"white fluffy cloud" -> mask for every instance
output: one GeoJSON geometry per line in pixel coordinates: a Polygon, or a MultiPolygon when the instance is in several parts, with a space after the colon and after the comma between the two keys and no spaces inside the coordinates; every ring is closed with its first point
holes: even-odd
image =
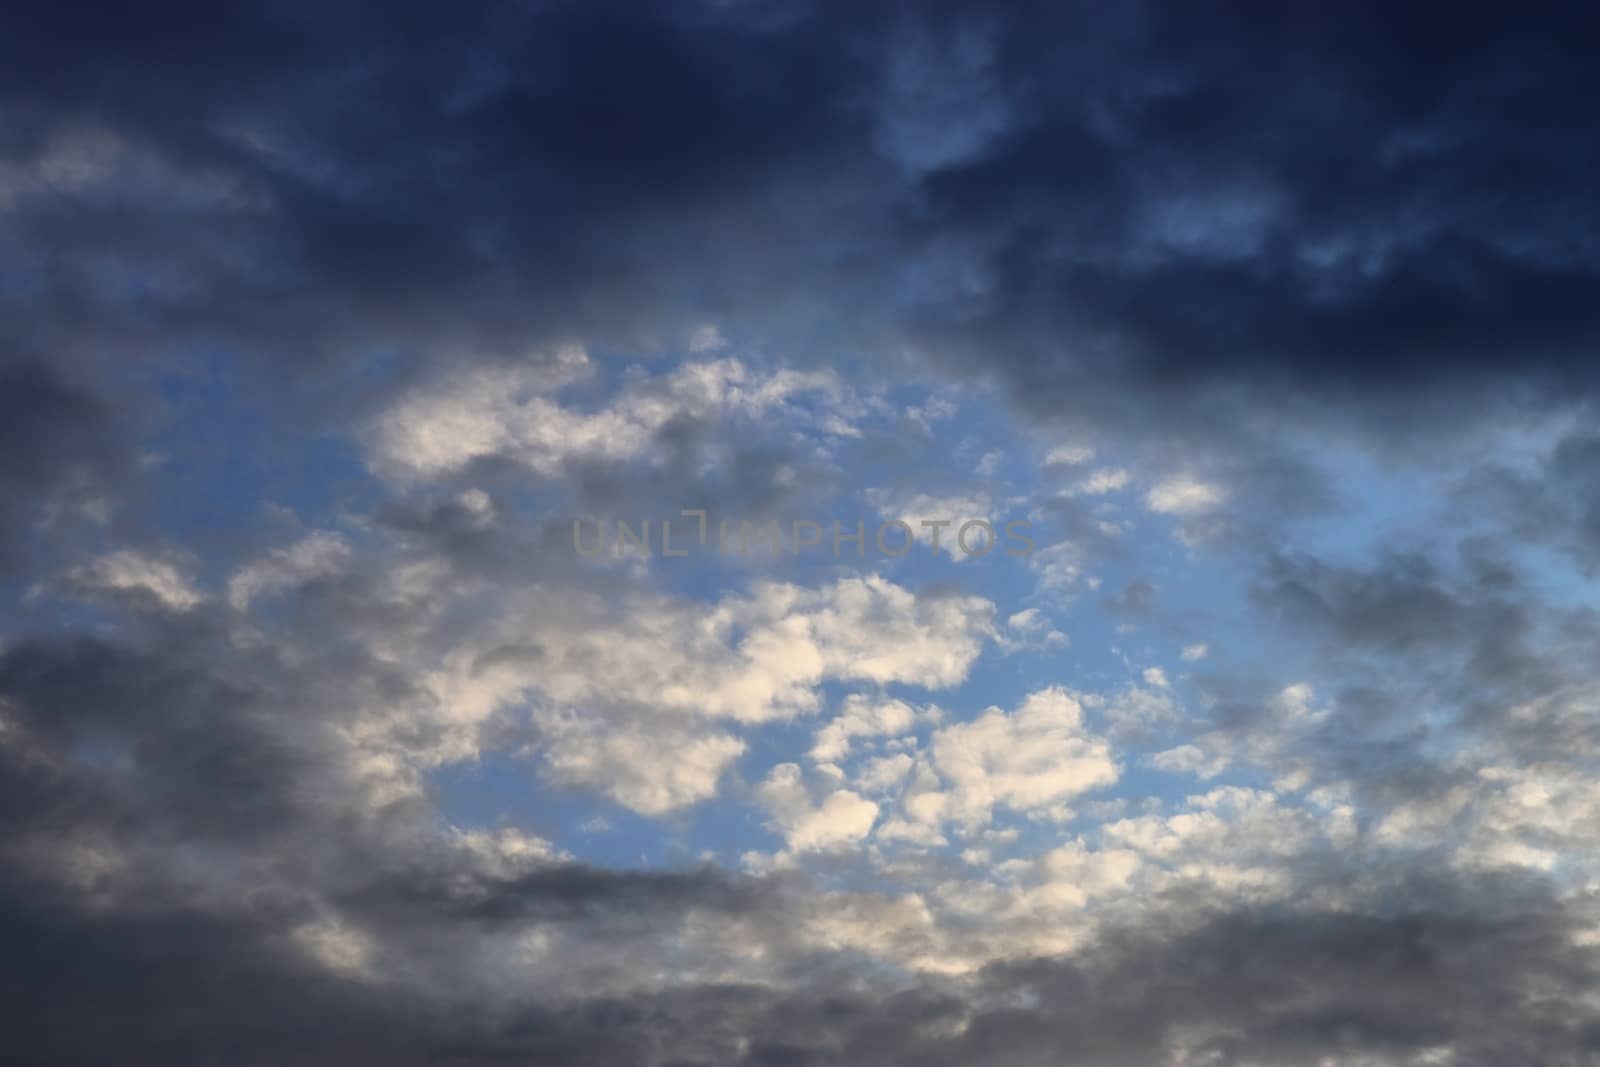
{"type": "Polygon", "coordinates": [[[1111,734],[1120,739],[1144,736],[1178,720],[1179,710],[1175,695],[1163,671],[1158,668],[1148,668],[1141,672],[1141,683],[1128,684],[1108,695],[1086,694],[1081,697],[1086,704],[1098,710],[1104,716],[1111,734]]]}
{"type": "Polygon", "coordinates": [[[167,611],[185,612],[202,603],[204,596],[180,567],[177,561],[128,549],[116,551],[69,570],[64,576],[66,588],[78,594],[140,594],[167,611]]]}
{"type": "MultiPolygon", "coordinates": [[[[821,704],[819,686],[829,681],[945,687],[961,682],[993,632],[993,605],[980,597],[917,594],[878,577],[842,579],[818,589],[768,581],[714,603],[702,604],[672,598],[636,596],[614,604],[596,597],[566,597],[560,617],[539,609],[550,595],[538,589],[509,596],[418,675],[421,697],[403,715],[388,707],[378,719],[392,736],[429,739],[413,757],[434,764],[474,757],[483,730],[503,714],[524,706],[532,711],[545,771],[562,783],[594,787],[632,809],[656,815],[713,796],[718,779],[743,750],[743,741],[716,723],[755,724],[814,712],[821,704]]],[[[816,740],[821,753],[843,756],[852,737],[895,732],[912,721],[910,708],[891,699],[872,705],[859,698],[846,703],[840,721],[823,727],[816,740]]],[[[424,652],[391,645],[380,650],[386,658],[409,666],[424,652]]]]}
{"type": "Polygon", "coordinates": [[[886,828],[890,835],[928,843],[940,837],[940,825],[954,822],[970,834],[987,826],[997,806],[1030,816],[1057,817],[1065,814],[1064,804],[1082,794],[1115,783],[1121,771],[1108,743],[1085,729],[1080,702],[1062,688],[1052,687],[1030,694],[1013,713],[992,707],[975,719],[941,728],[931,736],[925,762],[914,776],[903,798],[903,818],[886,828]]]}
{"type": "Polygon", "coordinates": [[[786,763],[776,766],[758,790],[759,798],[770,814],[774,829],[783,834],[788,848],[795,852],[837,849],[861,841],[869,834],[878,815],[878,806],[854,792],[842,789],[830,791],[818,802],[814,803],[797,764],[786,763]]]}
{"type": "Polygon", "coordinates": [[[1162,874],[1155,885],[1179,881],[1220,894],[1276,898],[1288,893],[1294,882],[1291,860],[1316,849],[1350,842],[1355,832],[1349,808],[1337,804],[1324,811],[1293,806],[1271,791],[1225,786],[1186,799],[1181,810],[1171,815],[1144,815],[1108,823],[1100,829],[1105,847],[1129,849],[1162,874]]]}
{"type": "MultiPolygon", "coordinates": [[[[940,495],[876,488],[864,491],[867,499],[886,521],[897,520],[906,523],[912,531],[916,551],[932,550],[936,538],[938,551],[945,552],[958,561],[988,554],[1004,541],[1003,524],[995,523],[996,503],[988,494],[980,492],[952,495],[940,495]],[[966,543],[973,551],[968,553],[960,542],[962,525],[970,521],[987,522],[997,532],[992,542],[987,531],[975,526],[966,533],[966,543]]],[[[898,552],[905,539],[904,531],[885,531],[884,544],[892,551],[898,552]]]]}
{"type": "Polygon", "coordinates": [[[1075,542],[1064,540],[1037,549],[1026,558],[1029,568],[1036,576],[1040,592],[1060,595],[1075,591],[1085,580],[1085,560],[1083,550],[1075,542]]]}
{"type": "Polygon", "coordinates": [[[1153,768],[1169,773],[1190,774],[1205,780],[1213,779],[1227,769],[1229,761],[1225,755],[1212,751],[1208,751],[1194,744],[1183,744],[1151,755],[1146,761],[1153,768]]]}
{"type": "Polygon", "coordinates": [[[1066,635],[1054,627],[1044,612],[1037,608],[1029,608],[1013,614],[1007,620],[1005,630],[1000,636],[1001,646],[1005,654],[1057,650],[1068,646],[1071,642],[1066,635]]]}
{"type": "Polygon", "coordinates": [[[1149,490],[1146,496],[1146,503],[1149,509],[1158,513],[1184,516],[1200,514],[1214,510],[1225,502],[1228,496],[1226,489],[1220,485],[1203,481],[1190,475],[1176,475],[1159,482],[1149,490]]]}
{"type": "MultiPolygon", "coordinates": [[[[645,455],[663,426],[679,418],[718,419],[769,416],[803,394],[838,400],[843,396],[832,372],[780,370],[759,375],[734,358],[683,363],[661,377],[633,379],[605,406],[594,410],[562,405],[555,394],[594,373],[585,351],[568,347],[548,361],[480,369],[413,392],[380,417],[368,433],[374,461],[378,471],[397,478],[435,477],[487,457],[506,457],[545,477],[556,476],[572,461],[629,460],[645,455]]],[[[841,410],[829,410],[817,424],[829,433],[851,432],[841,410]]]]}
{"type": "Polygon", "coordinates": [[[1076,494],[1096,496],[1117,492],[1129,485],[1132,479],[1128,471],[1121,468],[1102,468],[1093,472],[1074,486],[1072,491],[1076,494]]]}
{"type": "Polygon", "coordinates": [[[561,714],[544,711],[535,715],[542,732],[542,765],[549,779],[559,784],[574,784],[594,787],[619,804],[641,814],[656,816],[697,803],[714,796],[726,768],[746,750],[744,742],[730,734],[659,721],[609,722],[571,713],[561,714]]]}
{"type": "Polygon", "coordinates": [[[749,594],[703,606],[667,598],[632,598],[621,612],[573,601],[562,620],[529,618],[514,613],[451,653],[435,678],[438,694],[470,717],[480,717],[523,691],[537,691],[553,703],[567,705],[621,705],[756,723],[816,709],[818,685],[830,679],[941,688],[960,683],[992,633],[993,604],[982,597],[916,594],[879,577],[847,578],[818,589],[773,582],[758,583],[749,594]]]}
{"type": "Polygon", "coordinates": [[[838,762],[849,756],[851,739],[884,736],[898,736],[911,730],[916,720],[916,711],[903,701],[892,699],[872,700],[859,694],[851,694],[846,700],[839,714],[817,732],[809,755],[813,761],[828,763],[838,762]]]}

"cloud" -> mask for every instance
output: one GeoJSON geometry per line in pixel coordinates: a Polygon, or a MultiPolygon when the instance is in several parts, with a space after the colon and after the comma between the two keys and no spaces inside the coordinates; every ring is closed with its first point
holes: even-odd
{"type": "Polygon", "coordinates": [[[350,545],[342,536],[330,531],[315,531],[286,548],[271,550],[267,555],[240,568],[227,581],[229,603],[236,609],[243,610],[258,596],[291,588],[302,583],[337,575],[351,557],[350,545]]]}
{"type": "Polygon", "coordinates": [[[842,789],[828,792],[819,803],[813,803],[802,779],[799,765],[788,763],[776,766],[757,791],[760,800],[772,815],[775,828],[783,834],[788,848],[798,852],[835,849],[861,841],[869,834],[878,814],[878,806],[854,792],[842,789]]]}
{"type": "Polygon", "coordinates": [[[704,801],[716,794],[719,781],[729,765],[745,751],[745,743],[734,736],[656,720],[625,723],[593,721],[577,715],[540,712],[534,716],[540,731],[542,764],[555,784],[593,785],[625,808],[646,815],[659,815],[704,801]]]}
{"type": "Polygon", "coordinates": [[[204,596],[184,573],[180,562],[146,554],[132,549],[122,549],[69,569],[62,578],[69,588],[88,595],[107,594],[143,598],[165,610],[180,612],[188,611],[202,602],[204,596]]]}
{"type": "Polygon", "coordinates": [[[1155,753],[1148,758],[1149,765],[1159,770],[1171,773],[1182,773],[1191,774],[1204,780],[1214,779],[1228,768],[1229,760],[1224,754],[1210,753],[1195,744],[1186,744],[1155,753]]]}
{"type": "MultiPolygon", "coordinates": [[[[1426,65],[1397,43],[1430,38],[1436,22],[1421,12],[1398,31],[1366,10],[1343,12],[1316,28],[1161,10],[1110,20],[962,4],[897,19],[880,8],[846,13],[825,4],[779,17],[729,7],[641,14],[636,37],[619,49],[592,14],[565,4],[516,17],[437,12],[397,25],[312,20],[253,5],[236,24],[195,18],[166,37],[61,54],[55,17],[39,17],[8,38],[6,99],[29,123],[3,159],[16,260],[28,278],[28,342],[81,364],[110,337],[144,360],[173,343],[230,337],[267,368],[395,351],[401,363],[483,364],[585,338],[698,347],[709,318],[780,335],[829,311],[828,340],[918,355],[1005,383],[1024,411],[1072,415],[1120,430],[1154,411],[1181,434],[1228,435],[1196,391],[1249,416],[1251,396],[1334,409],[1352,395],[1374,400],[1364,414],[1409,404],[1415,428],[1448,432],[1448,411],[1515,406],[1491,386],[1518,377],[1548,404],[1590,389],[1593,265],[1564,241],[1586,210],[1586,77],[1573,45],[1591,33],[1580,14],[1564,12],[1544,42],[1518,32],[1515,12],[1481,12],[1459,22],[1426,65]],[[175,118],[169,102],[198,83],[213,103],[201,130],[175,118]],[[1488,87],[1540,124],[1510,125],[1463,83],[1488,87]],[[334,80],[348,89],[338,115],[311,106],[334,80]],[[1531,164],[1521,181],[1499,168],[1507,144],[1531,164]],[[1257,55],[1294,56],[1303,78],[1252,61],[1257,55]],[[1508,63],[1549,76],[1505,79],[1508,63]],[[1328,160],[1337,158],[1347,181],[1327,182],[1328,160]],[[853,62],[836,62],[843,39],[854,42],[853,62]]],[[[509,438],[539,463],[554,458],[524,427],[509,438]]],[[[343,419],[348,381],[320,416],[343,419]]]]}
{"type": "Polygon", "coordinates": [[[35,546],[30,531],[44,528],[55,541],[76,529],[99,527],[109,520],[116,500],[125,494],[136,473],[128,458],[127,428],[118,410],[89,389],[38,363],[8,349],[0,352],[0,476],[0,572],[17,572],[26,564],[47,567],[34,556],[44,546],[35,546]]]}
{"type": "MultiPolygon", "coordinates": [[[[441,832],[424,809],[416,822],[354,821],[326,788],[343,765],[325,744],[282,749],[297,720],[257,712],[285,675],[212,637],[204,649],[229,685],[181,663],[99,644],[8,649],[0,669],[9,725],[0,760],[9,863],[0,884],[5,940],[54,988],[108,1018],[130,1061],[166,1059],[171,1041],[204,1054],[232,1046],[242,1029],[300,1062],[407,1061],[419,1046],[446,1044],[470,1054],[560,1055],[566,1063],[654,1049],[749,1059],[750,1043],[827,1055],[955,1064],[1081,1050],[1171,1064],[1219,1049],[1256,1056],[1319,1055],[1335,1037],[1342,1055],[1400,1062],[1440,1052],[1483,1059],[1529,1049],[1579,1056],[1591,1010],[1574,994],[1596,967],[1584,897],[1555,901],[1537,884],[1494,881],[1533,864],[1542,848],[1579,850],[1590,780],[1535,767],[1484,781],[1497,798],[1456,873],[1378,865],[1376,885],[1350,879],[1349,816],[1336,808],[1299,808],[1265,791],[1225,786],[1186,800],[1173,811],[1108,822],[1095,840],[1057,845],[1030,863],[922,895],[821,891],[788,874],[750,880],[718,872],[604,871],[573,862],[546,839],[509,829],[441,832]],[[132,764],[80,747],[109,727],[122,733],[132,764]],[[165,849],[210,840],[207,865],[195,871],[165,849]],[[205,991],[211,1011],[177,1016],[154,1007],[205,991]],[[909,965],[915,977],[880,983],[860,959],[909,965]],[[621,1005],[652,1011],[648,1025],[629,1011],[603,1028],[583,1021],[621,1005]],[[818,970],[859,976],[825,998],[816,984],[818,970]],[[493,1012],[461,1011],[462,995],[492,1004],[493,1012]],[[207,893],[192,880],[201,872],[230,891],[207,893]],[[255,890],[231,885],[236,861],[255,890]],[[1363,1021],[1329,1030],[1328,1013],[1363,1021]],[[959,988],[937,979],[950,971],[968,976],[959,988]],[[282,1027],[291,1013],[314,1024],[282,1027]],[[1395,975],[1397,944],[1409,962],[1395,975]]],[[[994,710],[935,731],[929,769],[943,779],[945,750],[960,753],[949,789],[1027,811],[1082,788],[1083,776],[1060,776],[1076,761],[1101,781],[1096,744],[1068,694],[1044,690],[1010,713],[994,710]]],[[[795,855],[846,857],[871,842],[881,806],[854,790],[805,780],[795,764],[778,766],[757,792],[795,855]]],[[[64,1027],[29,1031],[28,1054],[76,1059],[110,1053],[105,1030],[64,1027]]],[[[60,1012],[25,983],[4,992],[8,1008],[60,1012]]],[[[332,709],[307,707],[297,725],[308,729],[332,709]]]]}
{"type": "Polygon", "coordinates": [[[1175,476],[1153,486],[1146,495],[1146,506],[1156,513],[1184,516],[1198,514],[1214,510],[1227,500],[1227,493],[1222,487],[1185,476],[1175,476]]]}
{"type": "Polygon", "coordinates": [[[1003,653],[1008,655],[1028,651],[1048,651],[1067,647],[1071,640],[1051,624],[1047,616],[1038,608],[1029,608],[1013,614],[1007,620],[1005,632],[1001,636],[1001,645],[1003,653]]]}
{"type": "Polygon", "coordinates": [[[1093,449],[1086,446],[1067,444],[1057,446],[1049,450],[1045,458],[1045,465],[1076,466],[1088,462],[1095,454],[1093,449]]]}
{"type": "Polygon", "coordinates": [[[1157,668],[1146,668],[1141,674],[1143,684],[1128,684],[1107,695],[1097,694],[1084,694],[1081,699],[1088,706],[1096,710],[1106,723],[1112,736],[1124,740],[1148,735],[1180,719],[1179,704],[1164,672],[1157,668]]]}
{"type": "MultiPolygon", "coordinates": [[[[565,408],[551,395],[593,373],[586,352],[571,348],[558,351],[549,364],[479,370],[432,390],[420,390],[404,398],[379,418],[372,433],[374,457],[379,470],[410,478],[438,477],[478,461],[498,458],[517,463],[544,477],[555,477],[576,464],[648,458],[663,433],[675,422],[768,418],[787,408],[791,398],[811,393],[837,397],[838,383],[829,371],[783,371],[757,376],[736,359],[683,363],[658,380],[633,380],[608,406],[594,412],[565,408]]],[[[826,427],[833,432],[849,431],[848,424],[836,414],[826,427]]]]}
{"type": "Polygon", "coordinates": [[[884,519],[901,521],[911,529],[911,538],[906,537],[904,530],[884,533],[884,543],[897,553],[902,542],[921,552],[930,548],[948,553],[952,559],[958,561],[985,555],[995,547],[1000,535],[992,539],[986,530],[973,525],[963,538],[962,529],[970,522],[987,523],[990,529],[1005,529],[998,521],[999,512],[987,493],[979,492],[961,495],[941,496],[879,488],[866,490],[866,497],[884,519]]]}
{"type": "Polygon", "coordinates": [[[940,784],[932,790],[908,792],[904,804],[907,819],[932,826],[953,821],[969,832],[986,827],[997,807],[1032,816],[1059,815],[1066,803],[1086,792],[1115,783],[1121,770],[1106,742],[1083,729],[1081,705],[1063,689],[1053,687],[1030,694],[1013,713],[992,707],[974,720],[942,727],[929,738],[929,766],[940,784]]]}
{"type": "Polygon", "coordinates": [[[912,592],[880,577],[845,578],[815,589],[779,582],[757,582],[748,595],[731,595],[711,605],[661,598],[633,598],[617,613],[597,599],[573,603],[567,618],[533,625],[518,614],[488,624],[479,638],[452,651],[431,684],[462,716],[485,713],[519,691],[534,689],[561,705],[598,701],[743,722],[762,722],[816,709],[816,687],[827,680],[909,684],[935,690],[960,683],[990,635],[993,604],[981,597],[912,592]]]}
{"type": "MultiPolygon", "coordinates": [[[[553,593],[540,585],[499,593],[477,588],[477,619],[436,648],[434,626],[457,621],[428,615],[440,596],[462,595],[448,569],[396,567],[391,577],[417,586],[388,591],[373,608],[371,654],[407,673],[405,696],[369,709],[360,725],[362,743],[374,752],[426,768],[476,757],[500,730],[528,728],[541,765],[557,784],[594,788],[635,811],[657,815],[707,799],[746,743],[726,726],[744,728],[813,713],[822,706],[821,687],[830,682],[901,684],[936,690],[960,684],[992,634],[993,604],[983,598],[941,593],[916,594],[879,577],[847,578],[816,588],[766,581],[712,603],[652,595],[630,595],[614,601],[592,590],[563,592],[565,611],[558,617],[537,610],[553,593]]],[[[873,718],[864,704],[848,703],[844,714],[850,725],[824,727],[817,740],[823,749],[835,748],[859,732],[852,714],[873,718]]],[[[891,716],[899,701],[883,701],[891,716]]]]}
{"type": "Polygon", "coordinates": [[[905,702],[891,699],[875,702],[859,694],[851,694],[845,701],[839,714],[817,731],[809,756],[814,762],[837,763],[850,755],[852,739],[884,736],[893,737],[910,732],[917,720],[917,712],[905,702]]]}
{"type": "Polygon", "coordinates": [[[1288,19],[1242,7],[702,2],[609,9],[561,0],[529,7],[398,6],[382,15],[301,4],[33,5],[0,31],[0,580],[0,942],[0,1016],[29,1020],[6,1050],[22,1063],[741,1064],[1583,1064],[1596,1054],[1597,885],[1596,480],[1595,31],[1588,10],[1348,3],[1288,19]],[[912,557],[880,576],[858,559],[579,560],[570,544],[573,513],[669,516],[690,505],[767,518],[845,499],[902,518],[1018,503],[1041,529],[1022,571],[912,557]],[[486,773],[465,786],[442,769],[476,761],[486,773]],[[1003,493],[947,478],[1006,476],[1003,493]]]}

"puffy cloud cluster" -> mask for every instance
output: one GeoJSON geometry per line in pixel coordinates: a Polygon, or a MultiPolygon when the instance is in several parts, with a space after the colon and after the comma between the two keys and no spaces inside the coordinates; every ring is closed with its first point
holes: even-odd
{"type": "Polygon", "coordinates": [[[593,411],[563,406],[556,394],[593,373],[586,352],[564,348],[548,361],[480,369],[404,397],[378,419],[372,431],[374,457],[379,470],[416,479],[454,472],[476,461],[499,459],[515,462],[544,477],[556,477],[574,465],[648,458],[653,448],[658,460],[667,456],[660,439],[673,425],[712,420],[719,422],[766,418],[798,397],[814,394],[834,405],[827,417],[815,420],[830,432],[854,433],[838,410],[840,385],[829,371],[780,371],[767,375],[756,374],[734,359],[681,364],[659,379],[634,379],[608,405],[593,411]]]}
{"type": "Polygon", "coordinates": [[[882,838],[926,844],[943,843],[945,827],[952,824],[969,836],[987,828],[998,809],[1033,818],[1064,820],[1070,816],[1070,800],[1116,782],[1121,769],[1108,742],[1087,729],[1079,701],[1063,689],[1054,687],[1030,694],[1012,713],[994,707],[967,721],[953,722],[933,730],[918,754],[883,757],[863,767],[863,786],[898,792],[897,813],[880,827],[882,838]]]}

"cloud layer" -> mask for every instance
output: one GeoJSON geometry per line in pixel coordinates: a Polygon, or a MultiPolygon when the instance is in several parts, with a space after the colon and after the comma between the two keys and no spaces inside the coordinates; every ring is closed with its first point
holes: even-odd
{"type": "Polygon", "coordinates": [[[1596,397],[1595,14],[1581,6],[1155,4],[557,3],[522,5],[13,5],[0,15],[0,954],[6,1063],[668,1064],[1571,1065],[1600,1061],[1600,721],[1596,397]],[[1025,533],[1026,551],[971,553],[956,532],[973,518],[1025,533]],[[718,522],[820,534],[727,552],[718,522]],[[591,553],[575,534],[625,525],[654,539],[591,553]],[[902,554],[872,540],[892,520],[916,535],[902,554]]]}

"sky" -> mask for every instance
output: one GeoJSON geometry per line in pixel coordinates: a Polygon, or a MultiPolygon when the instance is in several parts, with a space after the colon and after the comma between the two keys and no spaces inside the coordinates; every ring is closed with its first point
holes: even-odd
{"type": "Polygon", "coordinates": [[[1583,4],[829,2],[821,1],[101,4],[73,0],[0,9],[0,1013],[4,1064],[728,1067],[1562,1067],[1600,1064],[1600,300],[1600,11],[1583,4]]]}

